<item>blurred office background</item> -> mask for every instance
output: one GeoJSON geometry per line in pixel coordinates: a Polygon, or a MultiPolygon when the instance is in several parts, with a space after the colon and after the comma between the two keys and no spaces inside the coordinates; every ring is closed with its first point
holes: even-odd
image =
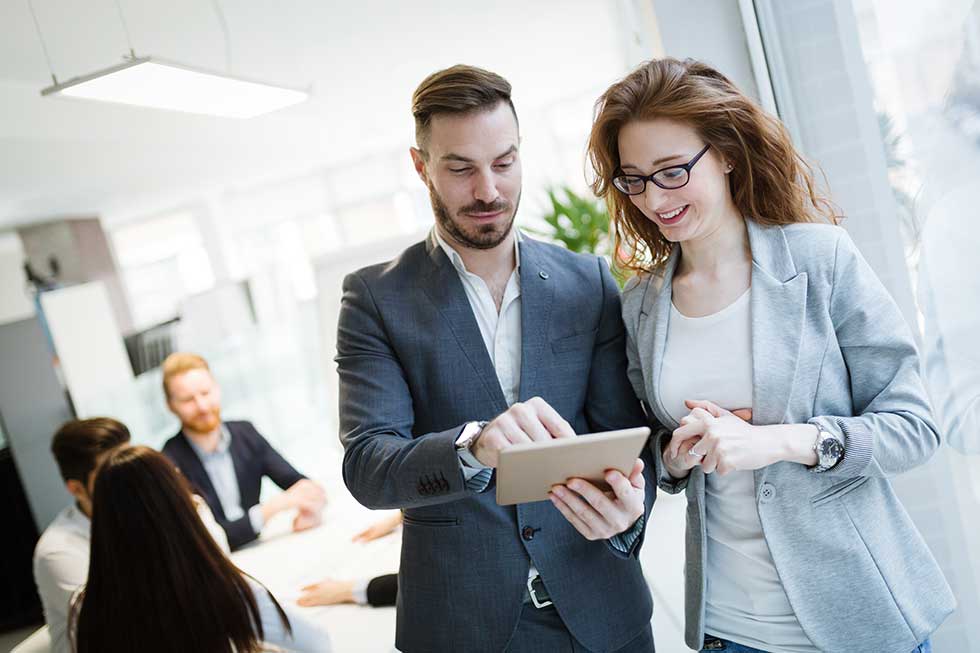
{"type": "MultiPolygon", "coordinates": [[[[483,66],[508,77],[521,121],[524,186],[519,225],[540,228],[551,187],[587,192],[584,152],[594,98],[635,64],[653,56],[696,57],[713,64],[785,121],[802,152],[820,167],[847,219],[844,224],[904,312],[923,346],[926,377],[947,441],[929,465],[894,480],[895,485],[958,595],[959,609],[933,638],[937,653],[980,648],[980,532],[974,526],[980,515],[980,12],[973,0],[689,0],[599,0],[460,2],[185,0],[0,0],[0,486],[4,487],[3,589],[0,623],[12,644],[37,626],[40,613],[30,576],[30,554],[38,534],[69,500],[47,448],[55,428],[71,416],[110,415],[128,424],[136,440],[157,447],[178,428],[163,401],[158,363],[173,349],[193,349],[208,358],[224,392],[224,415],[249,419],[307,474],[329,479],[339,476],[333,341],[341,277],[354,268],[386,259],[423,236],[433,223],[427,193],[412,170],[407,148],[414,142],[409,96],[425,74],[461,61],[483,66]],[[312,91],[307,102],[245,120],[40,95],[45,86],[114,65],[131,50],[202,68],[312,91]]],[[[658,650],[683,651],[682,575],[683,501],[661,496],[643,559],[655,595],[658,650]]]]}

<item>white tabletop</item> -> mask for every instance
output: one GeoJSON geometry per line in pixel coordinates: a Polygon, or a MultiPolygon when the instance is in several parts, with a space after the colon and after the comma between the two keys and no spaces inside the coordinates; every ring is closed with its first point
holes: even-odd
{"type": "MultiPolygon", "coordinates": [[[[323,524],[316,529],[299,533],[290,532],[291,514],[283,513],[270,520],[258,541],[232,554],[233,561],[243,570],[265,585],[281,603],[295,603],[303,586],[329,577],[336,579],[368,579],[378,575],[397,572],[401,541],[401,531],[369,543],[353,543],[351,537],[371,524],[390,515],[391,511],[369,511],[358,504],[342,485],[326,483],[329,502],[323,516],[323,524]]],[[[329,629],[336,653],[388,653],[394,650],[395,609],[352,605],[339,605],[327,607],[298,608],[329,629]]]]}

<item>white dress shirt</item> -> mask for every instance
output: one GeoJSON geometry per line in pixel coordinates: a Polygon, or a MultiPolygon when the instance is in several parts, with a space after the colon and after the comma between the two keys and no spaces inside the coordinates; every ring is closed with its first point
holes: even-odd
{"type": "MultiPolygon", "coordinates": [[[[233,460],[229,450],[232,436],[223,422],[220,427],[219,444],[213,452],[207,452],[201,448],[188,436],[187,441],[201,462],[214,488],[226,517],[230,521],[236,521],[246,514],[241,504],[241,495],[233,460]]],[[[265,525],[260,503],[247,510],[250,524],[255,533],[260,533],[265,525]]]]}
{"type": "Polygon", "coordinates": [[[483,279],[467,270],[461,256],[434,230],[435,238],[456,270],[476,320],[508,406],[517,402],[519,395],[522,354],[522,329],[521,308],[519,232],[515,231],[514,248],[516,265],[507,281],[499,313],[491,291],[483,279]]]}
{"type": "MultiPolygon", "coordinates": [[[[520,251],[519,247],[522,237],[518,230],[514,230],[515,267],[507,281],[499,313],[490,289],[481,277],[468,271],[459,253],[448,244],[434,227],[433,233],[436,240],[456,270],[476,320],[508,406],[517,402],[519,397],[523,339],[522,334],[520,273],[520,251]]],[[[461,456],[460,461],[468,489],[479,492],[489,485],[492,469],[485,467],[481,468],[471,467],[461,456]]],[[[612,537],[609,541],[620,551],[627,552],[641,531],[644,520],[642,516],[627,532],[612,537]]],[[[529,570],[529,578],[533,579],[539,573],[532,563],[529,570]]]]}
{"type": "Polygon", "coordinates": [[[40,596],[51,642],[51,652],[56,653],[68,653],[67,620],[70,600],[75,590],[86,582],[88,573],[90,542],[90,520],[77,506],[71,505],[60,512],[41,536],[35,548],[33,560],[34,579],[40,596]]]}

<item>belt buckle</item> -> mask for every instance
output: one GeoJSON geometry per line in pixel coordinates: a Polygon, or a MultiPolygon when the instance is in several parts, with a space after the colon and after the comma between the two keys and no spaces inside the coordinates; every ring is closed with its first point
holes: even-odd
{"type": "Polygon", "coordinates": [[[702,651],[723,651],[726,647],[724,642],[717,638],[706,638],[702,651]]]}
{"type": "Polygon", "coordinates": [[[547,595],[547,591],[539,574],[532,578],[528,578],[527,585],[528,592],[534,606],[539,609],[553,605],[553,603],[547,595]],[[536,582],[541,583],[541,587],[546,597],[544,600],[539,600],[534,584],[536,582]]]}

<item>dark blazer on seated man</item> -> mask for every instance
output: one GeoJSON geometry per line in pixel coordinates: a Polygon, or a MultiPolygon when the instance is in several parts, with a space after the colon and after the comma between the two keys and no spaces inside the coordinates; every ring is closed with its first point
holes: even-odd
{"type": "Polygon", "coordinates": [[[267,476],[281,488],[285,490],[306,477],[289,464],[249,422],[245,421],[222,422],[222,427],[228,433],[227,451],[232,461],[240,495],[240,504],[243,514],[234,519],[228,519],[218,493],[197,451],[182,430],[167,441],[163,448],[163,453],[170,458],[196,488],[196,492],[206,500],[216,519],[226,532],[230,546],[233,550],[256,539],[258,535],[249,514],[249,509],[259,504],[262,477],[267,476]]]}

